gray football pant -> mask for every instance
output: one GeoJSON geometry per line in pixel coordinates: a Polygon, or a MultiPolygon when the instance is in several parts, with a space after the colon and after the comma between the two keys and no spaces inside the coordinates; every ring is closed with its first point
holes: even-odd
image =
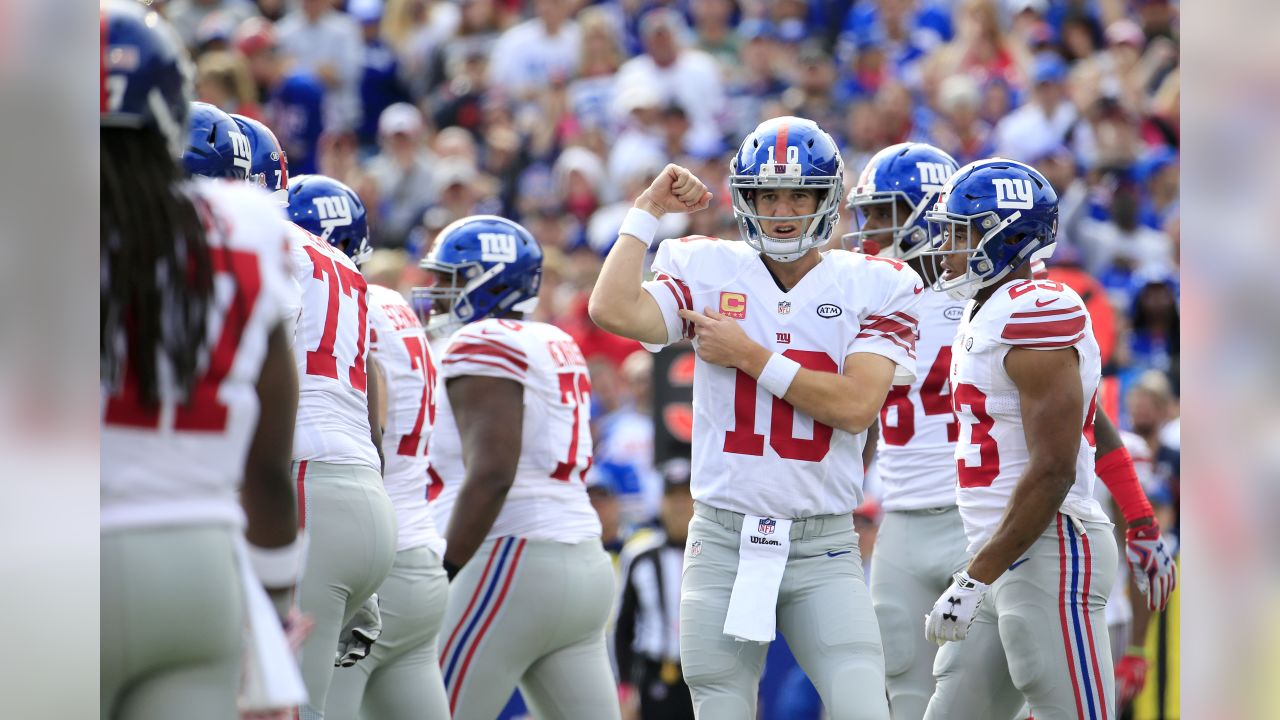
{"type": "Polygon", "coordinates": [[[326,703],[326,719],[338,720],[448,720],[449,714],[438,658],[437,637],[444,618],[449,590],[449,583],[440,558],[426,546],[399,551],[390,573],[377,591],[383,630],[368,656],[349,668],[336,668],[326,703]]]}
{"type": "Polygon", "coordinates": [[[877,536],[871,568],[870,591],[879,624],[884,650],[886,681],[892,717],[896,720],[921,720],[935,687],[933,665],[938,646],[926,638],[923,631],[923,620],[937,599],[951,584],[953,574],[965,568],[968,562],[967,541],[958,508],[953,506],[946,508],[886,512],[877,536]]]}
{"type": "Polygon", "coordinates": [[[101,640],[100,703],[102,719],[118,720],[233,720],[238,717],[236,702],[240,683],[243,600],[233,541],[238,528],[227,524],[133,529],[101,534],[101,640]]]}
{"type": "Polygon", "coordinates": [[[314,619],[315,627],[302,647],[300,665],[310,702],[300,710],[301,720],[318,720],[324,717],[325,700],[334,670],[334,662],[340,630],[360,606],[385,580],[394,561],[397,533],[395,516],[378,472],[364,465],[340,465],[311,461],[293,463],[302,513],[300,520],[310,533],[310,546],[297,598],[300,610],[314,619]]]}
{"type": "Polygon", "coordinates": [[[964,641],[947,643],[939,652],[934,666],[938,685],[925,716],[927,720],[1003,720],[1014,717],[1025,702],[1037,720],[1100,720],[1114,717],[1114,679],[1105,606],[1117,573],[1118,549],[1110,523],[1085,522],[1083,536],[1069,517],[1059,514],[1032,546],[989,590],[964,641]]]}
{"type": "Polygon", "coordinates": [[[611,561],[598,539],[572,544],[504,537],[485,541],[451,583],[447,615],[439,640],[443,675],[453,720],[494,720],[506,704],[517,684],[535,717],[550,720],[616,720],[621,715],[604,633],[615,595],[615,578],[611,561]]]}
{"type": "MultiPolygon", "coordinates": [[[[850,514],[813,517],[792,522],[790,552],[778,596],[777,625],[799,663],[820,694],[831,720],[889,720],[880,633],[864,578],[857,538],[850,514]]],[[[738,566],[742,515],[695,502],[695,514],[690,524],[684,563],[680,613],[681,662],[699,720],[748,720],[755,717],[759,680],[767,649],[766,643],[740,642],[722,631],[738,566]],[[696,557],[688,548],[700,541],[696,557]]]]}

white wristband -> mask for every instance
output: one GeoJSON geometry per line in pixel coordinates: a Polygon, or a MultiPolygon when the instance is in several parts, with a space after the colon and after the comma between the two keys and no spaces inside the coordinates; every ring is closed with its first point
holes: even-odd
{"type": "Polygon", "coordinates": [[[651,247],[659,224],[659,219],[645,210],[633,207],[627,212],[618,235],[629,235],[643,242],[647,247],[651,247]]]}
{"type": "Polygon", "coordinates": [[[259,580],[266,589],[285,588],[294,586],[305,565],[310,534],[300,530],[294,542],[286,546],[275,548],[262,548],[249,543],[248,548],[249,561],[259,580]]]}
{"type": "Polygon", "coordinates": [[[778,353],[773,353],[766,364],[757,381],[758,385],[778,398],[783,398],[801,367],[799,363],[778,353]]]}

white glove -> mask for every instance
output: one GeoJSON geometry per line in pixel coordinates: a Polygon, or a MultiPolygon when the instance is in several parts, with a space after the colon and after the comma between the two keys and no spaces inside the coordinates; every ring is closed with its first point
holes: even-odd
{"type": "Polygon", "coordinates": [[[368,656],[372,646],[380,636],[382,627],[377,593],[368,598],[356,612],[340,633],[339,642],[334,663],[335,667],[349,667],[368,656]]]}
{"type": "Polygon", "coordinates": [[[972,579],[966,571],[955,573],[951,586],[941,595],[925,619],[925,634],[927,639],[941,646],[948,641],[958,641],[964,639],[974,619],[989,585],[972,579]]]}

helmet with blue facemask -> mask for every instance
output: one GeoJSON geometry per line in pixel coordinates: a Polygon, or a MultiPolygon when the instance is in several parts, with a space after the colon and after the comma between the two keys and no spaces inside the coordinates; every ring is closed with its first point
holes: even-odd
{"type": "Polygon", "coordinates": [[[466,324],[512,312],[525,313],[535,309],[542,276],[542,250],[533,235],[518,223],[495,215],[476,215],[457,220],[441,230],[429,254],[420,263],[420,267],[433,273],[435,282],[432,286],[413,289],[413,301],[420,314],[429,308],[432,314],[425,322],[427,330],[433,334],[446,333],[466,324]]]}
{"type": "Polygon", "coordinates": [[[970,299],[982,288],[999,283],[1015,270],[1035,257],[1047,260],[1055,242],[1058,213],[1058,196],[1045,177],[1029,165],[1001,158],[975,161],[957,171],[940,191],[937,201],[925,214],[929,224],[930,248],[921,253],[933,262],[936,278],[932,289],[947,293],[956,299],[970,299]],[[949,255],[964,255],[966,272],[948,278],[940,263],[949,255]]]}

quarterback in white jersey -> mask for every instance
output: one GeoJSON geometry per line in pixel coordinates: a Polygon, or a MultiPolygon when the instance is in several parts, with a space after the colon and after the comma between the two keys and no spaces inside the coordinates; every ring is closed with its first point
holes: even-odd
{"type": "Polygon", "coordinates": [[[497,216],[471,216],[442,229],[422,267],[431,271],[435,284],[414,293],[432,305],[431,330],[459,327],[441,352],[437,416],[430,449],[431,476],[444,487],[432,504],[438,522],[447,526],[445,566],[452,580],[440,659],[452,718],[489,720],[498,714],[517,684],[537,716],[588,720],[618,718],[619,708],[603,632],[615,597],[613,568],[601,542],[601,525],[586,492],[585,477],[591,464],[590,380],[582,353],[570,336],[551,325],[522,319],[536,301],[541,279],[542,252],[533,236],[520,225],[497,216]]]}
{"type": "Polygon", "coordinates": [[[731,165],[730,187],[743,242],[698,238],[663,242],[654,261],[655,280],[641,284],[643,260],[661,214],[700,211],[712,197],[702,182],[685,168],[669,164],[634,203],[589,300],[591,317],[604,329],[658,347],[692,337],[698,356],[695,375],[692,480],[695,514],[689,530],[680,614],[682,665],[699,719],[753,717],[758,680],[767,646],[780,628],[834,718],[888,718],[879,632],[863,574],[851,512],[862,501],[862,452],[867,432],[893,383],[910,384],[916,372],[917,303],[925,284],[901,261],[834,250],[821,252],[839,218],[844,168],[834,140],[811,120],[784,116],[764,122],[745,139],[731,165]]]}
{"type": "Polygon", "coordinates": [[[198,179],[187,183],[175,158],[184,145],[191,90],[186,53],[171,27],[152,10],[138,3],[106,2],[102,4],[101,209],[101,651],[100,704],[103,718],[181,717],[199,720],[236,717],[242,677],[261,678],[241,663],[246,628],[250,628],[256,658],[261,636],[273,630],[279,660],[289,663],[279,618],[262,592],[265,584],[285,606],[297,571],[295,503],[287,466],[298,387],[288,350],[284,306],[288,277],[284,219],[265,195],[244,185],[198,179]]]}
{"type": "Polygon", "coordinates": [[[300,397],[293,455],[302,524],[310,530],[311,545],[300,588],[298,605],[317,622],[302,651],[302,668],[310,699],[301,712],[302,720],[322,719],[334,666],[334,655],[345,625],[385,580],[396,557],[396,518],[383,484],[378,376],[367,369],[370,333],[367,283],[354,261],[367,246],[367,222],[362,201],[348,186],[325,176],[306,175],[290,178],[288,190],[289,216],[296,223],[290,238],[296,282],[300,290],[294,350],[300,381],[300,397]]]}

